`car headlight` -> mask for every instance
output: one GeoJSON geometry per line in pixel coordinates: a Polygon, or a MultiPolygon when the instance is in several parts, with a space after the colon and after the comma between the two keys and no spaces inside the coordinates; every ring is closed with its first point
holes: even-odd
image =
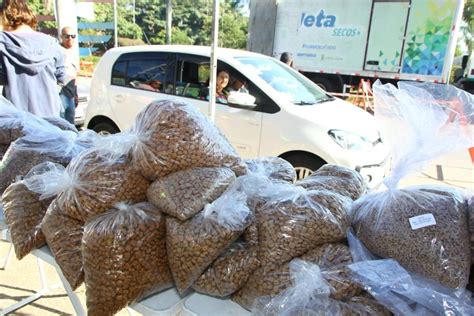
{"type": "Polygon", "coordinates": [[[370,150],[373,146],[372,142],[366,138],[362,136],[349,132],[341,130],[330,130],[328,133],[335,142],[343,148],[349,150],[353,150],[366,151],[370,150]]]}

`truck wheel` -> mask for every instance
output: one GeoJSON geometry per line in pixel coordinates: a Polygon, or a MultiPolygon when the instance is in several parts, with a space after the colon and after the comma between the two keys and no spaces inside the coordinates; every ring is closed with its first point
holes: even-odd
{"type": "Polygon", "coordinates": [[[92,130],[93,130],[100,135],[107,135],[114,134],[120,132],[118,128],[112,123],[106,122],[101,122],[93,126],[92,130]]]}
{"type": "Polygon", "coordinates": [[[319,86],[319,87],[328,92],[337,92],[333,90],[336,88],[335,87],[335,86],[331,80],[326,78],[319,78],[321,77],[315,78],[313,77],[311,80],[319,86]]]}
{"type": "Polygon", "coordinates": [[[304,178],[310,175],[315,171],[325,164],[327,163],[320,158],[316,156],[312,156],[308,154],[293,154],[282,158],[286,160],[291,163],[294,168],[296,172],[297,178],[295,179],[299,180],[304,178]]]}

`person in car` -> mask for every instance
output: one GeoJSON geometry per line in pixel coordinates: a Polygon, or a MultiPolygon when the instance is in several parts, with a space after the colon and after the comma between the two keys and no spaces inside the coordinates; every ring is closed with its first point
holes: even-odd
{"type": "MultiPolygon", "coordinates": [[[[228,91],[226,89],[229,83],[230,77],[230,73],[226,70],[218,70],[217,72],[216,83],[216,100],[217,102],[227,104],[228,91]]],[[[202,94],[200,98],[202,99],[209,100],[209,90],[207,87],[204,92],[202,94]]],[[[209,79],[208,82],[209,84],[209,79]]]]}
{"type": "Polygon", "coordinates": [[[220,70],[217,75],[216,86],[216,101],[222,103],[227,103],[228,92],[227,92],[225,88],[227,87],[229,83],[230,75],[228,71],[226,70],[220,70]]]}
{"type": "Polygon", "coordinates": [[[57,83],[64,84],[65,76],[65,71],[63,57],[58,40],[48,35],[35,31],[37,24],[37,19],[24,0],[4,0],[0,7],[0,16],[2,20],[3,29],[0,33],[0,55],[2,70],[2,75],[0,79],[0,84],[4,85],[3,94],[15,107],[42,117],[59,117],[62,109],[57,83]]]}
{"type": "Polygon", "coordinates": [[[246,87],[245,83],[242,79],[236,78],[228,88],[226,89],[229,93],[233,91],[244,93],[249,93],[249,91],[246,87]]]}

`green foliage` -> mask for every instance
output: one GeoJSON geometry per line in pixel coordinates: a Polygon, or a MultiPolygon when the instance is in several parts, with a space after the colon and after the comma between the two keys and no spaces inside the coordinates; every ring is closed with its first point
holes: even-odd
{"type": "MultiPolygon", "coordinates": [[[[166,6],[167,0],[135,0],[135,9],[132,0],[117,0],[118,28],[119,39],[124,38],[141,40],[145,43],[156,44],[166,44],[166,6]]],[[[211,40],[213,0],[172,0],[172,31],[171,42],[175,44],[210,45],[211,40]]],[[[219,46],[224,47],[245,49],[247,37],[248,18],[241,13],[239,0],[220,0],[219,32],[219,46]]],[[[113,5],[106,3],[94,3],[95,20],[90,22],[110,22],[114,21],[113,5]]],[[[30,0],[31,5],[37,14],[45,14],[44,0],[30,0]]],[[[80,30],[81,35],[113,35],[113,30],[80,30]]],[[[127,45],[134,42],[120,40],[118,45],[127,45]]]]}
{"type": "Polygon", "coordinates": [[[142,39],[138,39],[124,38],[120,37],[119,36],[118,41],[119,46],[130,46],[143,45],[145,44],[142,39]]]}
{"type": "Polygon", "coordinates": [[[461,29],[463,33],[465,42],[468,48],[468,54],[470,55],[473,49],[474,33],[474,0],[466,0],[464,9],[463,14],[463,19],[466,24],[466,25],[461,28],[461,29]]]}
{"type": "Polygon", "coordinates": [[[89,55],[91,56],[81,56],[80,59],[81,61],[92,62],[96,63],[99,62],[101,57],[99,56],[89,55]]]}
{"type": "MultiPolygon", "coordinates": [[[[41,15],[54,15],[54,13],[52,7],[46,7],[45,5],[45,1],[43,0],[28,0],[28,7],[33,11],[36,16],[41,15]]],[[[38,23],[38,30],[39,30],[47,28],[57,28],[57,25],[55,21],[42,21],[38,23]]]]}
{"type": "MultiPolygon", "coordinates": [[[[172,32],[171,43],[179,44],[209,45],[211,41],[212,17],[212,1],[208,0],[174,0],[172,12],[172,32]]],[[[219,45],[223,47],[238,48],[245,48],[247,39],[246,35],[248,24],[248,17],[243,16],[241,12],[238,0],[223,0],[220,5],[219,40],[219,45]]],[[[166,41],[166,0],[136,0],[136,22],[141,28],[144,34],[144,41],[153,44],[164,44],[166,41]]]]}
{"type": "MultiPolygon", "coordinates": [[[[128,0],[117,0],[117,11],[118,37],[121,37],[133,39],[141,39],[143,35],[140,26],[134,23],[133,18],[133,8],[128,0]]],[[[114,22],[114,14],[113,5],[106,3],[96,3],[94,6],[95,22],[114,22]]],[[[102,31],[101,34],[113,35],[113,30],[108,30],[106,31],[102,31]]]]}

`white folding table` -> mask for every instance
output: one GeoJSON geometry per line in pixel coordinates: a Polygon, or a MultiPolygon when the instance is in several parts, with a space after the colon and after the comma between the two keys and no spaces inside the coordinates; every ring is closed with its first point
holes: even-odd
{"type": "Polygon", "coordinates": [[[4,217],[3,213],[3,209],[0,205],[0,241],[9,243],[7,253],[5,256],[0,257],[0,268],[1,270],[5,269],[8,264],[13,252],[13,244],[11,244],[11,241],[7,226],[4,217]]]}

